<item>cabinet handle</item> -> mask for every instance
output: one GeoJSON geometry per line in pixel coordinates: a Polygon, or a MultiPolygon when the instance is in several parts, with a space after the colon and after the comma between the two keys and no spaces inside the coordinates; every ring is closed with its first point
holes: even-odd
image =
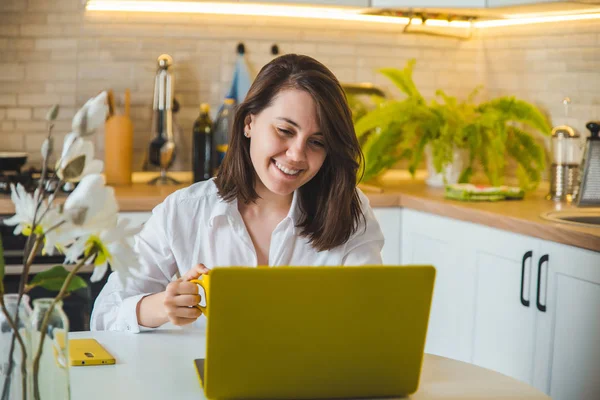
{"type": "Polygon", "coordinates": [[[524,296],[524,282],[525,266],[527,259],[532,258],[532,251],[529,251],[524,254],[522,261],[522,272],[521,279],[520,298],[521,304],[526,307],[530,307],[530,301],[525,299],[524,296]]]}
{"type": "Polygon", "coordinates": [[[549,256],[547,255],[543,255],[540,259],[538,265],[537,289],[537,293],[536,300],[538,310],[542,312],[546,312],[546,305],[542,305],[540,302],[541,279],[541,272],[542,264],[549,261],[549,256]]]}

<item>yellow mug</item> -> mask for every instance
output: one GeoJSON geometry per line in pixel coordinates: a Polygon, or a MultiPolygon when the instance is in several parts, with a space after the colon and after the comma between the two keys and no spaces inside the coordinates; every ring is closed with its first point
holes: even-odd
{"type": "Polygon", "coordinates": [[[198,290],[198,294],[201,296],[200,303],[194,306],[201,310],[206,317],[208,317],[208,308],[207,310],[209,293],[210,279],[210,275],[206,274],[202,274],[200,279],[195,279],[188,281],[196,284],[199,286],[198,290]],[[203,293],[200,292],[203,291],[203,293]]]}

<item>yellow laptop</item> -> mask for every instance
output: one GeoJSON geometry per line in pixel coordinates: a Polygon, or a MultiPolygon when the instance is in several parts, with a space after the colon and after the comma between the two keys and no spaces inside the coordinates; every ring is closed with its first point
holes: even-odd
{"type": "Polygon", "coordinates": [[[418,388],[435,275],[434,266],[364,266],[346,267],[215,268],[211,273],[207,328],[206,359],[194,360],[203,391],[209,399],[313,399],[404,396],[415,392],[418,388]]]}

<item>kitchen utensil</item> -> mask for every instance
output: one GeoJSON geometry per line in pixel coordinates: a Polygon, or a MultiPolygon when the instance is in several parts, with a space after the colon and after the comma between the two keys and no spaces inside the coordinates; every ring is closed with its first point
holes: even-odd
{"type": "MultiPolygon", "coordinates": [[[[546,198],[550,200],[571,202],[576,195],[578,188],[578,180],[581,157],[580,151],[581,147],[580,140],[580,135],[573,127],[566,125],[558,125],[552,131],[552,154],[553,160],[550,172],[550,191],[546,198]]],[[[565,108],[565,116],[568,116],[570,100],[567,96],[563,101],[565,108]]]]}
{"type": "Polygon", "coordinates": [[[10,171],[19,172],[27,160],[27,153],[23,152],[0,152],[0,171],[10,171]]]}
{"type": "MultiPolygon", "coordinates": [[[[107,120],[105,126],[105,175],[107,184],[112,185],[129,185],[132,181],[133,157],[133,125],[130,116],[130,92],[128,88],[125,91],[125,114],[116,116],[113,102],[113,114],[107,120]]],[[[109,94],[109,110],[111,103],[109,94]]],[[[110,91],[111,96],[113,91],[110,91]]]]}
{"type": "Polygon", "coordinates": [[[107,93],[107,101],[109,109],[109,117],[114,115],[115,113],[115,106],[114,95],[112,89],[109,89],[107,93]]]}
{"type": "Polygon", "coordinates": [[[587,122],[586,127],[591,131],[591,136],[587,138],[586,143],[585,151],[582,163],[582,173],[580,179],[580,184],[576,199],[576,206],[596,206],[600,205],[600,121],[587,122]]]}
{"type": "Polygon", "coordinates": [[[173,131],[174,80],[173,74],[169,70],[173,63],[172,58],[166,54],[162,54],[157,58],[158,67],[155,79],[153,106],[153,122],[152,126],[155,136],[150,143],[149,147],[148,160],[150,164],[160,167],[161,172],[160,176],[150,181],[149,184],[180,184],[177,180],[167,175],[167,170],[172,164],[176,155],[176,149],[173,131]]]}

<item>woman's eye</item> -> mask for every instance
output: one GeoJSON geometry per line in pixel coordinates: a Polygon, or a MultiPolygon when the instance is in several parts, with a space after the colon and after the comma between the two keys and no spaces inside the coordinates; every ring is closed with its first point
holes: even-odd
{"type": "Polygon", "coordinates": [[[311,143],[313,146],[320,147],[320,148],[324,147],[324,143],[322,141],[318,140],[312,140],[311,143]]]}
{"type": "Polygon", "coordinates": [[[293,134],[292,132],[286,129],[281,128],[277,128],[278,131],[284,135],[285,135],[289,136],[293,134]]]}

